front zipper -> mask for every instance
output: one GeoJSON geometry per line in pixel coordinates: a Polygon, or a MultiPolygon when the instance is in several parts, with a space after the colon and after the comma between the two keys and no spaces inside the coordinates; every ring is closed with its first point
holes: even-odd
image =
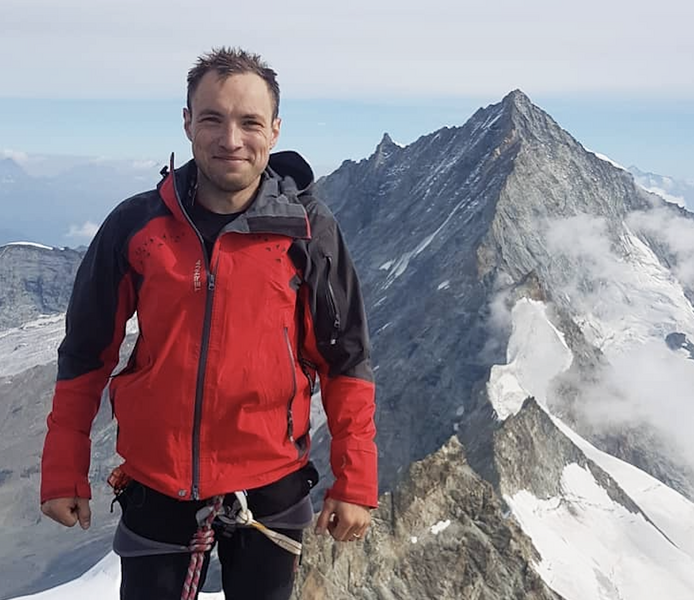
{"type": "Polygon", "coordinates": [[[287,431],[288,439],[293,443],[295,443],[294,432],[294,425],[292,411],[294,399],[297,393],[297,383],[295,362],[294,355],[289,336],[288,328],[284,326],[284,336],[288,352],[290,365],[292,374],[292,380],[293,384],[292,393],[289,400],[287,410],[287,431]]]}
{"type": "Polygon", "coordinates": [[[210,262],[203,238],[185,209],[180,199],[174,177],[174,192],[181,211],[197,236],[200,243],[204,259],[207,280],[205,309],[200,354],[196,384],[194,415],[192,434],[192,473],[191,496],[192,500],[199,500],[199,489],[200,467],[199,463],[200,429],[202,414],[202,405],[204,390],[205,375],[211,326],[211,317],[215,285],[215,273],[212,272],[210,262]]]}
{"type": "Polygon", "coordinates": [[[341,324],[339,312],[337,308],[334,291],[330,279],[330,275],[332,268],[332,257],[326,254],[327,268],[326,278],[327,282],[327,292],[326,296],[328,304],[330,315],[332,319],[332,329],[329,341],[331,346],[336,344],[339,334],[341,324]]]}
{"type": "Polygon", "coordinates": [[[207,265],[208,271],[207,275],[208,280],[205,311],[202,336],[201,348],[196,387],[196,392],[194,414],[192,450],[192,482],[191,495],[193,500],[199,500],[199,478],[200,472],[199,457],[200,435],[200,426],[202,415],[202,403],[204,391],[204,384],[211,328],[211,319],[213,300],[215,288],[215,274],[209,270],[209,264],[207,265]]]}

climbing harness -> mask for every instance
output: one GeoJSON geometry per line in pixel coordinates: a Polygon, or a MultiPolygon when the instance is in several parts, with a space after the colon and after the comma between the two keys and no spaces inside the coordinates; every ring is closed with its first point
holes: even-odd
{"type": "MultiPolygon", "coordinates": [[[[114,549],[119,556],[141,556],[191,552],[191,557],[182,592],[181,600],[193,600],[197,594],[204,562],[205,553],[211,550],[215,542],[214,525],[222,524],[224,532],[230,532],[239,527],[250,527],[257,530],[283,549],[297,556],[301,555],[302,544],[256,520],[248,507],[246,493],[242,491],[235,491],[233,505],[224,504],[224,495],[213,496],[196,514],[198,528],[187,546],[158,542],[140,536],[128,529],[121,519],[117,527],[114,539],[114,549]]],[[[265,518],[266,523],[278,528],[302,529],[311,522],[312,514],[310,500],[307,496],[302,501],[282,512],[265,518]]],[[[115,494],[114,503],[132,480],[118,466],[107,479],[115,494]]]]}

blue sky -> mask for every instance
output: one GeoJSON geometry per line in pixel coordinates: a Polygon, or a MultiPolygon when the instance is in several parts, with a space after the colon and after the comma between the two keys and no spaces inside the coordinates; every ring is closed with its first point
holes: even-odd
{"type": "Polygon", "coordinates": [[[689,28],[694,19],[694,3],[684,0],[610,0],[586,0],[574,6],[549,0],[498,0],[488,5],[468,1],[430,0],[426,3],[388,0],[355,0],[347,6],[329,6],[317,0],[302,0],[292,4],[268,0],[261,6],[206,0],[182,10],[162,0],[139,3],[134,0],[80,2],[76,0],[3,0],[0,14],[0,153],[70,154],[165,161],[171,150],[186,158],[190,152],[181,128],[185,75],[197,55],[215,45],[240,45],[261,53],[278,72],[283,91],[281,148],[294,148],[305,154],[320,175],[330,171],[344,159],[368,157],[386,130],[398,142],[407,143],[442,126],[461,125],[478,107],[497,102],[512,89],[520,88],[585,145],[625,165],[694,180],[694,39],[689,28]]]}

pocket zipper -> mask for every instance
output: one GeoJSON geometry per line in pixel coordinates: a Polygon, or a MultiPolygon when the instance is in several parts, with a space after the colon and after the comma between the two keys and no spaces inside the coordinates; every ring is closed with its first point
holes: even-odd
{"type": "Polygon", "coordinates": [[[341,322],[333,288],[330,280],[330,276],[332,268],[332,257],[326,254],[327,268],[327,272],[326,276],[327,284],[327,292],[326,296],[328,304],[330,315],[332,318],[332,330],[329,341],[331,346],[336,344],[339,334],[341,322]]]}
{"type": "Polygon", "coordinates": [[[290,397],[287,409],[287,432],[289,440],[293,443],[295,442],[294,435],[294,427],[292,411],[294,399],[297,392],[297,386],[296,371],[294,355],[289,337],[288,328],[284,326],[284,336],[288,352],[288,355],[291,369],[293,386],[291,397],[290,397]]]}

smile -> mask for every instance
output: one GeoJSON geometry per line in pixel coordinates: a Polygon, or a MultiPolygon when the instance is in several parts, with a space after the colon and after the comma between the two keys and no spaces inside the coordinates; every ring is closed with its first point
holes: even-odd
{"type": "Polygon", "coordinates": [[[213,158],[217,160],[219,160],[227,162],[243,162],[247,161],[247,159],[239,157],[214,156],[213,158]]]}

